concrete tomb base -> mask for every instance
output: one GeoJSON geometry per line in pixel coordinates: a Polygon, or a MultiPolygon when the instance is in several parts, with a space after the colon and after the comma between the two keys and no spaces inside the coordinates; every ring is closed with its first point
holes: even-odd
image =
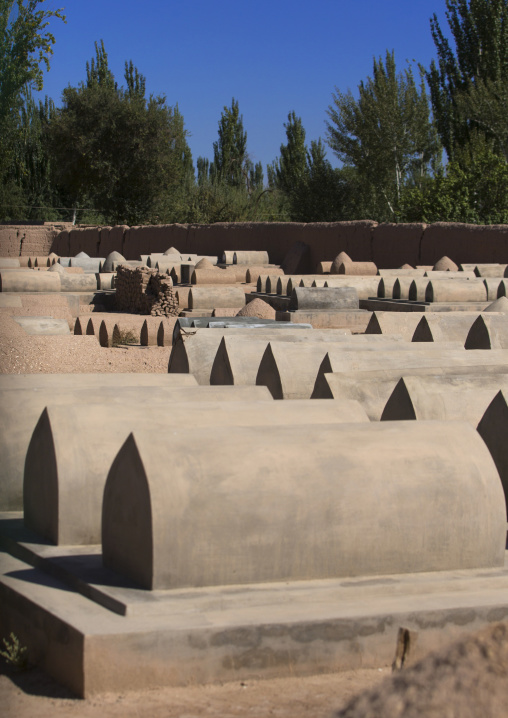
{"type": "Polygon", "coordinates": [[[88,698],[105,691],[117,693],[168,686],[308,675],[391,665],[400,625],[418,633],[413,655],[416,659],[460,636],[495,621],[505,620],[508,614],[508,568],[440,572],[348,579],[336,579],[156,592],[142,591],[101,565],[100,547],[50,547],[22,526],[22,519],[8,514],[0,520],[2,539],[19,558],[0,553],[0,633],[7,636],[12,630],[23,645],[29,646],[29,659],[79,696],[88,698]]]}
{"type": "Polygon", "coordinates": [[[15,294],[0,293],[0,308],[22,308],[22,303],[20,295],[15,294]]]}
{"type": "Polygon", "coordinates": [[[487,301],[481,302],[451,302],[433,303],[417,300],[403,300],[395,299],[371,298],[373,299],[360,300],[360,308],[372,311],[401,311],[405,312],[409,311],[426,312],[481,312],[491,303],[487,301]]]}

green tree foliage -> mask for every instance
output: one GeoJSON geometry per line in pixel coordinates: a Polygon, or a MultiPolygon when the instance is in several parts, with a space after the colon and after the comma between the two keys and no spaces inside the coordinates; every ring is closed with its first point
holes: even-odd
{"type": "Polygon", "coordinates": [[[508,165],[503,158],[492,151],[488,142],[484,141],[480,150],[481,143],[476,144],[473,153],[463,150],[457,152],[457,158],[449,162],[445,172],[441,172],[420,187],[407,188],[402,195],[400,221],[420,221],[425,222],[450,221],[483,224],[508,224],[508,165]]]}
{"type": "Polygon", "coordinates": [[[171,206],[193,173],[192,160],[187,142],[183,118],[178,109],[167,106],[165,97],[145,97],[145,79],[131,63],[126,63],[125,76],[126,88],[119,88],[109,68],[107,55],[102,42],[96,45],[96,57],[86,66],[86,80],[77,87],[67,87],[63,92],[63,107],[58,110],[49,126],[49,135],[54,162],[53,167],[55,180],[70,206],[91,206],[109,221],[133,224],[161,221],[161,217],[171,216],[171,206]]]}
{"type": "Polygon", "coordinates": [[[278,188],[284,192],[290,198],[298,189],[305,177],[307,169],[307,148],[305,143],[306,133],[302,123],[301,118],[296,116],[295,111],[288,113],[288,121],[284,125],[286,135],[287,143],[280,146],[280,158],[276,159],[273,166],[275,177],[275,182],[278,188]]]}
{"type": "Polygon", "coordinates": [[[20,106],[22,93],[27,85],[41,91],[43,87],[43,66],[49,71],[49,61],[55,41],[53,34],[47,30],[51,18],[55,17],[66,21],[61,9],[55,10],[40,10],[44,0],[0,0],[0,122],[20,106]]]}
{"type": "Polygon", "coordinates": [[[431,30],[438,56],[437,65],[434,60],[427,75],[434,114],[440,138],[449,158],[453,159],[457,150],[475,142],[478,132],[492,140],[494,151],[507,156],[506,140],[508,123],[506,111],[508,90],[508,0],[446,0],[446,17],[455,45],[454,49],[441,29],[436,14],[431,20],[431,30]]]}
{"type": "Polygon", "coordinates": [[[234,187],[223,182],[219,182],[204,178],[201,182],[188,185],[181,198],[173,220],[184,223],[199,223],[210,224],[216,222],[265,221],[284,221],[290,218],[282,212],[276,194],[269,189],[253,188],[248,193],[244,187],[234,187]]]}
{"type": "Polygon", "coordinates": [[[240,115],[238,102],[233,97],[231,107],[224,106],[219,123],[218,132],[218,141],[213,143],[214,159],[210,171],[210,175],[214,181],[236,187],[245,186],[248,169],[245,165],[248,159],[247,154],[247,134],[243,127],[243,116],[240,115]]]}
{"type": "Polygon", "coordinates": [[[48,69],[55,39],[51,32],[47,29],[52,18],[65,19],[61,10],[47,10],[41,9],[44,0],[0,0],[0,218],[4,220],[18,218],[34,218],[30,206],[44,204],[47,199],[47,187],[42,188],[47,170],[47,159],[44,154],[41,132],[45,119],[44,108],[36,108],[31,95],[31,89],[41,90],[43,86],[43,71],[48,69]]]}
{"type": "Polygon", "coordinates": [[[14,162],[12,166],[12,178],[17,186],[21,189],[25,204],[24,218],[32,220],[55,220],[59,218],[58,213],[50,208],[59,204],[59,199],[53,188],[51,180],[51,158],[45,141],[47,129],[55,111],[54,103],[47,97],[44,102],[35,102],[30,91],[27,91],[23,105],[20,110],[20,123],[18,128],[17,139],[14,148],[14,162]]]}
{"type": "Polygon", "coordinates": [[[196,162],[197,172],[197,181],[199,185],[201,185],[210,180],[210,162],[208,158],[198,157],[196,162]]]}
{"type": "Polygon", "coordinates": [[[264,180],[263,168],[261,162],[254,164],[249,160],[247,160],[246,167],[248,171],[248,181],[247,188],[249,193],[263,190],[264,180]]]}
{"type": "Polygon", "coordinates": [[[318,141],[312,140],[310,147],[306,154],[306,170],[303,181],[300,187],[299,198],[300,211],[295,213],[296,217],[305,222],[316,222],[337,221],[345,219],[350,211],[351,198],[350,189],[346,175],[338,169],[334,169],[326,158],[326,149],[320,138],[318,141]]]}
{"type": "Polygon", "coordinates": [[[326,151],[322,140],[312,140],[310,148],[305,144],[306,133],[301,120],[293,111],[288,114],[288,121],[284,124],[287,143],[280,146],[280,157],[267,167],[269,185],[278,195],[282,215],[286,213],[292,221],[306,222],[321,221],[332,221],[343,219],[348,202],[346,197],[348,190],[345,174],[338,170],[333,169],[326,157],[326,151]]]}
{"type": "Polygon", "coordinates": [[[187,185],[186,193],[181,199],[178,217],[180,222],[199,222],[203,223],[249,221],[264,221],[280,219],[280,209],[274,192],[264,188],[263,168],[260,162],[254,164],[247,155],[247,135],[243,126],[243,119],[240,114],[238,103],[233,97],[231,107],[224,107],[218,126],[218,141],[213,143],[214,157],[212,164],[207,158],[197,157],[197,183],[187,185]]]}
{"type": "Polygon", "coordinates": [[[430,175],[439,161],[440,149],[436,133],[430,118],[429,106],[422,70],[418,87],[410,67],[397,74],[394,53],[387,52],[385,62],[381,59],[374,60],[373,75],[359,85],[359,98],[355,99],[350,90],[343,94],[336,88],[332,105],[328,107],[327,138],[328,144],[347,168],[354,168],[362,186],[362,193],[368,200],[370,214],[380,220],[391,220],[395,218],[403,187],[408,183],[420,184],[426,176],[430,175]]]}
{"type": "MultiPolygon", "coordinates": [[[[458,113],[467,118],[470,126],[468,134],[470,150],[476,147],[482,150],[482,142],[480,138],[484,138],[498,155],[508,162],[508,77],[503,80],[479,80],[475,83],[470,82],[467,91],[456,96],[456,105],[458,113]]],[[[454,150],[454,156],[460,155],[460,146],[454,150]]]]}

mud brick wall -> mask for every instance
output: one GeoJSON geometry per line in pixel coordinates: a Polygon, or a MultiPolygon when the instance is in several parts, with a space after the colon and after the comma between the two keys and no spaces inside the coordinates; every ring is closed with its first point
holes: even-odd
{"type": "Polygon", "coordinates": [[[54,226],[10,225],[0,225],[0,256],[5,257],[34,256],[47,256],[52,250],[52,248],[62,228],[54,226]]]}
{"type": "Polygon", "coordinates": [[[127,259],[138,259],[140,255],[164,251],[173,246],[183,253],[221,256],[225,250],[268,250],[270,262],[280,265],[290,248],[298,241],[310,246],[305,260],[307,265],[300,272],[314,272],[319,261],[331,261],[343,250],[355,261],[373,261],[380,268],[396,268],[406,263],[432,265],[442,256],[447,255],[457,263],[491,262],[508,263],[508,225],[472,225],[455,223],[413,224],[378,224],[370,219],[350,222],[318,223],[218,223],[211,225],[180,224],[133,227],[128,226],[73,228],[54,234],[55,230],[44,227],[0,226],[0,256],[43,255],[52,251],[62,256],[73,256],[82,250],[92,256],[107,256],[113,249],[119,252],[127,259]]]}

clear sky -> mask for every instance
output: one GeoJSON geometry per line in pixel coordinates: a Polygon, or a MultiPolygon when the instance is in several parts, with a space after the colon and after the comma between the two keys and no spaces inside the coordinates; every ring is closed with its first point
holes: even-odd
{"type": "MultiPolygon", "coordinates": [[[[248,152],[253,162],[262,162],[266,180],[266,165],[279,155],[280,144],[285,142],[284,122],[292,109],[302,118],[308,141],[326,136],[326,112],[335,89],[356,91],[359,82],[372,74],[372,59],[394,49],[398,70],[403,69],[406,60],[420,62],[427,68],[436,54],[428,21],[435,11],[443,29],[447,29],[444,0],[262,0],[49,0],[43,6],[48,9],[63,7],[67,16],[67,25],[53,19],[50,26],[56,38],[50,73],[45,75],[44,92],[60,105],[62,89],[70,84],[75,86],[85,78],[85,63],[95,55],[94,42],[103,39],[111,68],[118,83],[122,86],[125,60],[131,60],[146,78],[148,93],[165,94],[169,105],[178,104],[185,121],[194,163],[199,155],[213,159],[213,143],[217,138],[218,123],[223,107],[237,98],[247,134],[248,152]]],[[[328,150],[328,158],[336,165],[332,151],[328,150]]]]}

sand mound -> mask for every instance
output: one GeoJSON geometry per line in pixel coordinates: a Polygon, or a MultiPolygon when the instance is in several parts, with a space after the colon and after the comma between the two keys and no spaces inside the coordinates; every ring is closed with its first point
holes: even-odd
{"type": "Polygon", "coordinates": [[[258,298],[255,298],[241,309],[236,316],[251,316],[258,317],[262,319],[275,319],[276,312],[268,303],[258,298]]]}
{"type": "Polygon", "coordinates": [[[448,256],[444,256],[433,266],[433,271],[458,271],[458,267],[448,256]]]}
{"type": "Polygon", "coordinates": [[[441,651],[429,655],[417,664],[393,675],[376,689],[361,694],[351,701],[347,707],[336,714],[336,718],[459,718],[497,718],[507,714],[508,694],[508,622],[503,622],[488,627],[477,633],[467,636],[441,651]]]}

